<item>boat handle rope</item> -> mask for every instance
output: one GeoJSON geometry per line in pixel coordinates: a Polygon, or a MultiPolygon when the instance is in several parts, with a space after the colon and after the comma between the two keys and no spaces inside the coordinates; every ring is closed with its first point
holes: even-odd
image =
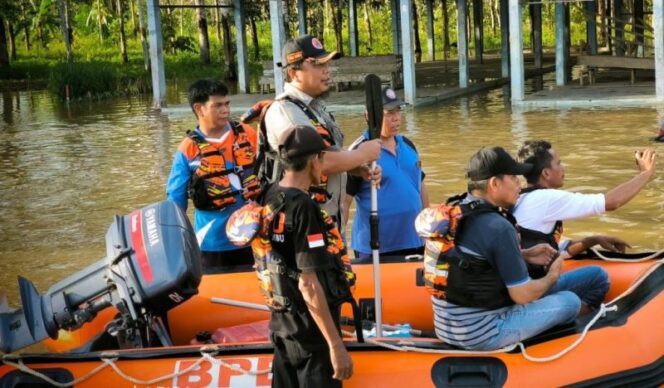
{"type": "Polygon", "coordinates": [[[206,345],[199,349],[201,356],[196,362],[181,371],[158,377],[148,380],[142,380],[129,375],[120,369],[116,362],[119,358],[117,352],[103,352],[101,355],[101,364],[86,374],[70,382],[64,383],[57,382],[46,375],[35,370],[24,364],[20,355],[10,354],[6,354],[2,356],[2,362],[32,376],[39,378],[56,387],[62,388],[69,387],[79,384],[88,379],[109,366],[122,378],[135,384],[142,385],[151,385],[166,380],[172,379],[186,374],[199,367],[204,361],[208,361],[212,365],[218,364],[237,372],[256,376],[266,374],[271,372],[271,368],[259,370],[246,370],[233,363],[228,363],[222,360],[214,358],[218,353],[218,347],[215,345],[206,345]]]}
{"type": "MultiPolygon", "coordinates": [[[[117,352],[102,352],[101,357],[101,364],[86,374],[68,383],[60,383],[24,364],[20,355],[12,354],[2,354],[2,362],[32,376],[39,378],[54,386],[64,388],[78,384],[92,377],[99,372],[109,366],[121,377],[136,384],[149,385],[184,375],[198,367],[203,361],[207,361],[213,365],[218,364],[240,373],[252,375],[260,375],[270,373],[270,368],[255,371],[243,369],[235,364],[224,362],[223,360],[214,358],[218,353],[218,347],[214,345],[206,345],[199,349],[201,356],[195,363],[180,371],[149,380],[141,380],[125,373],[115,362],[119,360],[117,352]]],[[[394,345],[376,339],[366,338],[365,341],[377,346],[396,351],[408,351],[421,353],[474,355],[481,354],[494,354],[510,352],[518,347],[525,358],[532,362],[548,362],[560,358],[578,346],[583,340],[592,326],[608,312],[618,310],[617,302],[632,292],[652,273],[664,264],[664,259],[660,259],[647,270],[626,290],[622,294],[605,304],[601,304],[599,310],[584,328],[580,336],[568,347],[553,355],[546,357],[535,357],[528,354],[524,344],[520,342],[497,350],[482,351],[428,349],[421,349],[411,345],[406,341],[401,341],[394,345]]],[[[342,333],[354,337],[355,333],[346,332],[342,333]]]]}
{"type": "Polygon", "coordinates": [[[611,258],[606,256],[600,251],[596,248],[593,247],[589,249],[599,258],[605,261],[610,262],[620,262],[635,263],[642,262],[658,258],[664,253],[664,249],[656,251],[649,255],[645,257],[638,259],[629,259],[611,258]]]}

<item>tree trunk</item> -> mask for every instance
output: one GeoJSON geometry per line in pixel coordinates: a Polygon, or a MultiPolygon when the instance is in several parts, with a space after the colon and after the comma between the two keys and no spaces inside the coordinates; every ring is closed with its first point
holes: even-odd
{"type": "Polygon", "coordinates": [[[136,38],[138,34],[138,27],[136,23],[135,13],[134,8],[134,0],[129,0],[129,11],[131,16],[132,28],[132,33],[134,38],[136,38]]]}
{"type": "Polygon", "coordinates": [[[598,45],[606,45],[607,36],[606,35],[606,31],[605,14],[606,14],[604,2],[603,0],[597,0],[597,5],[600,22],[599,40],[598,45]]]}
{"type": "Polygon", "coordinates": [[[222,27],[224,43],[224,54],[225,58],[224,65],[224,72],[226,80],[233,80],[237,79],[236,68],[234,64],[233,45],[231,34],[231,23],[228,16],[223,15],[222,18],[222,27]]]}
{"type": "MultiPolygon", "coordinates": [[[[26,47],[26,51],[30,52],[31,48],[30,37],[30,32],[29,27],[26,22],[26,24],[24,24],[24,32],[26,47]]],[[[21,12],[21,15],[24,21],[27,19],[26,13],[24,5],[22,1],[20,1],[19,4],[21,12]]]]}
{"type": "Polygon", "coordinates": [[[125,32],[123,12],[123,0],[117,0],[116,5],[117,3],[117,10],[119,23],[120,41],[120,47],[121,51],[122,63],[126,64],[128,61],[125,32]]]}
{"type": "MultiPolygon", "coordinates": [[[[180,14],[179,23],[180,32],[179,34],[180,36],[184,36],[184,8],[180,8],[179,16],[180,14]]],[[[184,6],[184,0],[180,0],[180,5],[183,6],[184,6]]],[[[198,6],[198,1],[197,4],[198,6]]]]}
{"type": "Polygon", "coordinates": [[[252,43],[254,52],[254,56],[253,57],[254,61],[259,61],[260,57],[260,50],[258,38],[256,25],[255,21],[253,17],[249,18],[251,28],[252,36],[252,43]]]}
{"type": "Polygon", "coordinates": [[[0,14],[0,67],[9,66],[9,59],[7,43],[7,38],[5,30],[4,20],[0,14]]]}
{"type": "Polygon", "coordinates": [[[66,8],[66,0],[57,0],[57,6],[60,19],[61,32],[62,32],[66,50],[66,58],[68,62],[73,62],[73,55],[68,24],[68,20],[66,8]]]}
{"type": "Polygon", "coordinates": [[[197,10],[198,23],[199,35],[200,57],[202,64],[210,64],[209,43],[207,23],[206,15],[206,11],[203,7],[205,4],[204,0],[196,0],[197,10]]]}
{"type": "Polygon", "coordinates": [[[140,34],[142,49],[144,61],[144,67],[145,71],[150,71],[150,63],[149,50],[148,46],[146,28],[145,28],[143,11],[142,0],[137,0],[137,6],[140,34]]]}
{"type": "Polygon", "coordinates": [[[419,20],[416,3],[415,1],[411,1],[413,16],[413,24],[412,28],[414,29],[414,39],[415,51],[416,63],[420,63],[422,56],[422,51],[420,39],[419,34],[419,20]]]}
{"type": "Polygon", "coordinates": [[[490,20],[492,32],[492,34],[495,38],[496,34],[496,28],[499,22],[498,21],[498,0],[490,0],[490,20]]]}
{"type": "Polygon", "coordinates": [[[9,43],[10,43],[11,59],[12,61],[16,61],[17,57],[16,51],[15,36],[16,34],[12,23],[8,21],[9,43]]]}
{"type": "Polygon", "coordinates": [[[449,31],[449,17],[447,5],[447,0],[442,0],[443,30],[443,48],[444,60],[447,60],[449,57],[450,46],[449,31]]]}
{"type": "Polygon", "coordinates": [[[336,49],[343,57],[343,48],[342,25],[342,0],[338,0],[332,3],[332,16],[335,36],[336,42],[336,49]]]}
{"type": "Polygon", "coordinates": [[[291,38],[292,34],[291,35],[290,22],[290,1],[288,0],[283,0],[283,20],[285,39],[287,40],[291,38]]]}
{"type": "MultiPolygon", "coordinates": [[[[103,0],[97,0],[97,19],[98,29],[99,33],[100,43],[103,43],[103,34],[102,27],[101,8],[101,1],[103,0]]],[[[41,32],[40,34],[40,40],[41,38],[41,32]]]]}
{"type": "Polygon", "coordinates": [[[365,22],[367,26],[368,33],[369,47],[370,51],[372,51],[373,45],[373,36],[371,22],[367,1],[364,4],[364,16],[365,22]]]}
{"type": "Polygon", "coordinates": [[[215,9],[215,19],[216,35],[217,39],[221,46],[222,41],[221,26],[221,12],[219,6],[220,5],[219,0],[215,0],[215,5],[217,6],[215,9]]]}

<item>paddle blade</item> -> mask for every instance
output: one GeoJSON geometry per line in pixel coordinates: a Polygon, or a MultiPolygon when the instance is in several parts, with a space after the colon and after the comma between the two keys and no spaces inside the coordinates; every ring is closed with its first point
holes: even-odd
{"type": "Polygon", "coordinates": [[[383,115],[383,109],[381,87],[381,82],[379,77],[374,74],[368,74],[365,78],[366,109],[368,117],[369,131],[370,139],[374,139],[379,138],[382,125],[383,115]]]}

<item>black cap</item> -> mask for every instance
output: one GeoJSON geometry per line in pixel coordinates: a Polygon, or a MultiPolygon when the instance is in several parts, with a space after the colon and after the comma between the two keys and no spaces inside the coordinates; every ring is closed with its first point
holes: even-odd
{"type": "Polygon", "coordinates": [[[281,135],[279,143],[279,156],[290,159],[298,157],[317,154],[327,149],[327,148],[322,138],[313,127],[305,125],[296,125],[288,129],[281,135]]]}
{"type": "Polygon", "coordinates": [[[384,110],[390,110],[395,108],[400,107],[406,104],[395,92],[391,87],[384,87],[382,91],[382,101],[384,110]]]}
{"type": "Polygon", "coordinates": [[[481,181],[499,175],[524,175],[532,171],[533,165],[528,163],[519,163],[514,160],[507,151],[501,147],[493,147],[491,148],[482,148],[473,155],[469,161],[467,173],[468,178],[473,181],[481,181]]]}
{"type": "Polygon", "coordinates": [[[294,63],[297,63],[308,58],[316,58],[319,63],[325,63],[333,59],[338,59],[341,55],[337,51],[327,52],[318,38],[308,35],[304,35],[294,40],[289,40],[284,46],[282,54],[282,61],[278,65],[282,67],[286,67],[294,63]]]}

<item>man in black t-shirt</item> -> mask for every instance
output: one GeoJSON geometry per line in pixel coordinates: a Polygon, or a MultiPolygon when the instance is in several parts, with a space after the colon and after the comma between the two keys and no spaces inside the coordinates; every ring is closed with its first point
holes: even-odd
{"type": "Polygon", "coordinates": [[[350,378],[352,374],[352,361],[340,337],[339,328],[340,307],[326,295],[332,295],[327,275],[334,270],[334,263],[326,247],[325,226],[319,206],[309,197],[308,188],[319,181],[325,147],[323,141],[314,128],[307,126],[296,126],[284,132],[279,143],[279,159],[286,173],[280,182],[269,188],[264,198],[264,204],[284,203],[271,230],[271,245],[273,250],[283,258],[283,265],[293,276],[282,277],[283,281],[278,287],[290,301],[290,307],[282,311],[273,311],[270,323],[271,337],[275,347],[272,387],[341,387],[341,381],[350,378]]]}

